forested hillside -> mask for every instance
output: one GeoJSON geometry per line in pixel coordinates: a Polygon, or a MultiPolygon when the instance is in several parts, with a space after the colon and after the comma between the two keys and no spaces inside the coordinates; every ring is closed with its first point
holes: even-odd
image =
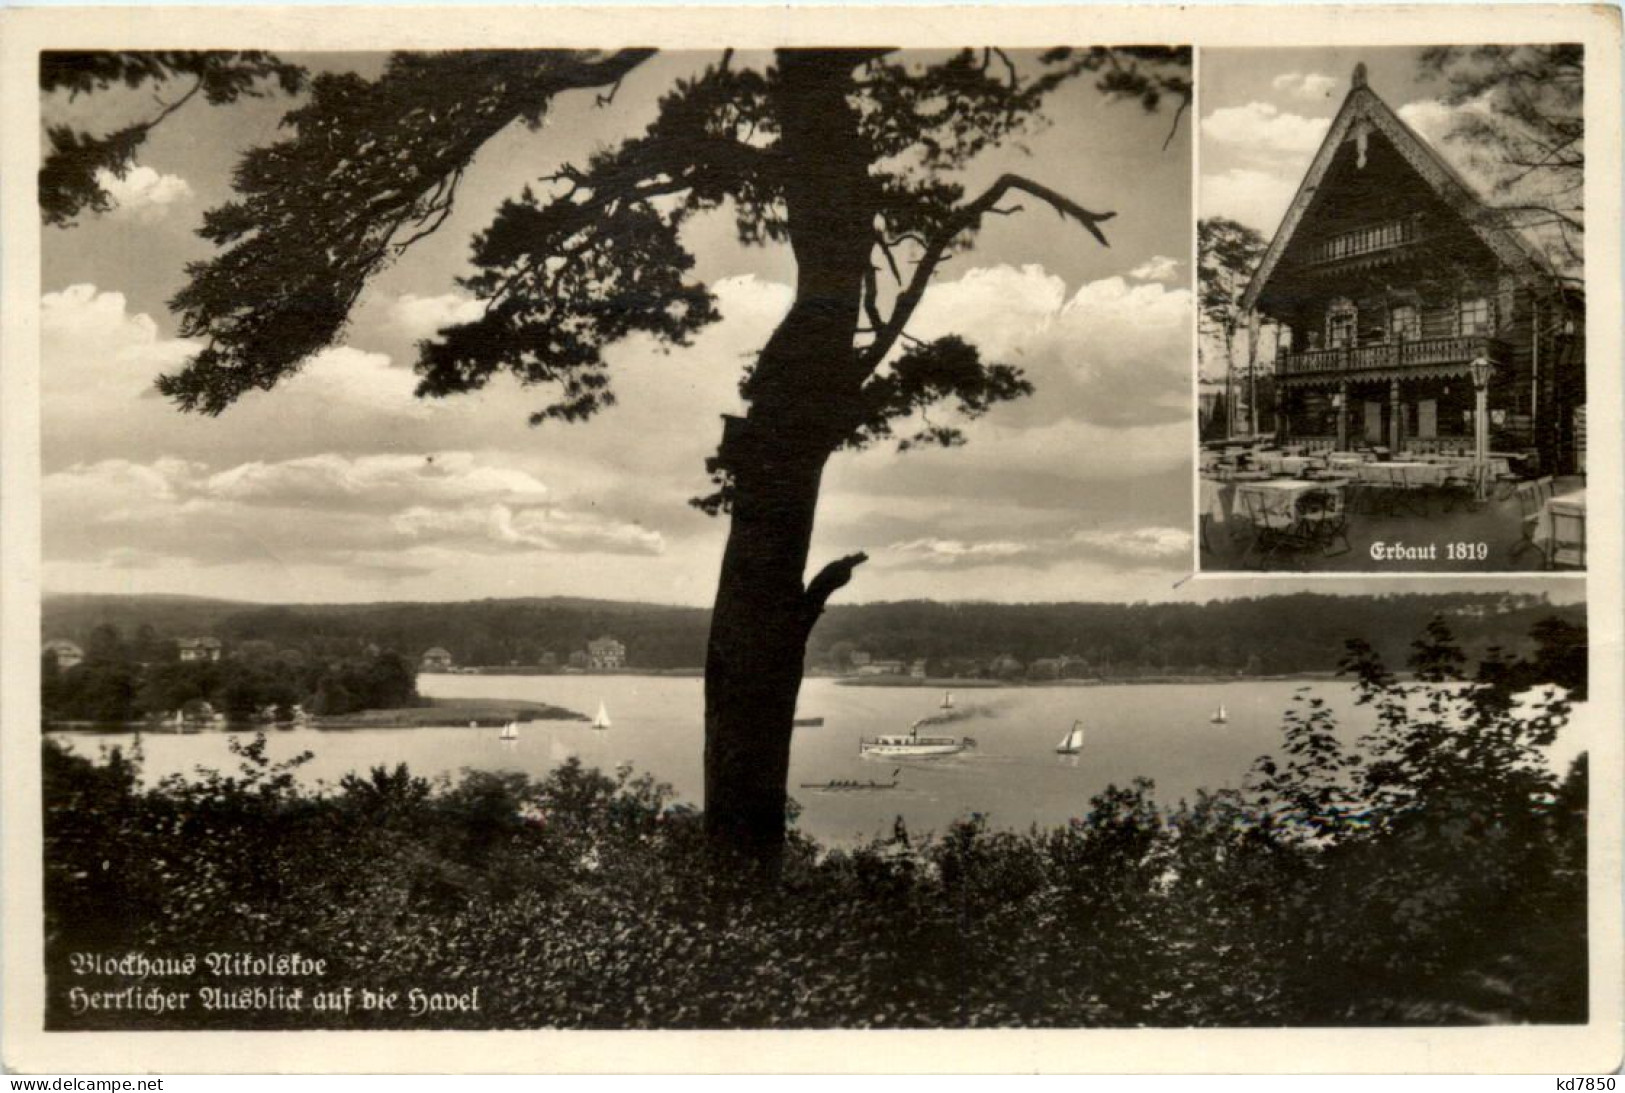
{"type": "MultiPolygon", "coordinates": [[[[836,606],[822,618],[808,647],[813,667],[845,667],[854,652],[903,661],[982,662],[1005,655],[1027,663],[1043,658],[1074,657],[1074,675],[1121,676],[1154,673],[1276,674],[1335,670],[1348,638],[1364,639],[1392,662],[1403,663],[1411,640],[1435,614],[1444,616],[1470,656],[1481,656],[1494,646],[1519,655],[1532,651],[1531,626],[1552,615],[1583,628],[1584,605],[1551,605],[1543,595],[1451,593],[1349,596],[1304,593],[1193,604],[1016,604],[909,602],[836,606]]],[[[709,613],[705,609],[565,598],[335,605],[262,605],[177,597],[67,596],[46,598],[42,638],[86,642],[96,625],[110,624],[132,639],[143,625],[159,638],[216,636],[228,644],[261,641],[333,656],[352,655],[373,646],[415,658],[431,647],[443,647],[459,665],[537,665],[549,653],[559,665],[593,638],[610,635],[627,645],[627,665],[634,669],[696,668],[703,663],[709,613]]]]}

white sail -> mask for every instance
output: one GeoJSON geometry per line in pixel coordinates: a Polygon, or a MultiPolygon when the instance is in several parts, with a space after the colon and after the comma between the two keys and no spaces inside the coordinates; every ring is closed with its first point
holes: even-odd
{"type": "Polygon", "coordinates": [[[1084,739],[1084,732],[1079,723],[1075,722],[1070,731],[1065,735],[1057,746],[1056,751],[1063,753],[1074,753],[1082,750],[1084,739]]]}
{"type": "Polygon", "coordinates": [[[607,713],[607,709],[605,703],[601,700],[598,712],[592,722],[592,728],[600,730],[610,729],[611,725],[611,721],[607,713]]]}
{"type": "Polygon", "coordinates": [[[509,721],[502,729],[500,735],[500,739],[505,740],[517,740],[519,737],[519,727],[517,721],[509,721]]]}
{"type": "Polygon", "coordinates": [[[944,710],[952,710],[954,705],[953,698],[953,693],[950,691],[946,691],[940,708],[944,710]]]}
{"type": "Polygon", "coordinates": [[[1210,719],[1214,723],[1219,724],[1226,723],[1228,719],[1224,705],[1221,703],[1210,719]]]}

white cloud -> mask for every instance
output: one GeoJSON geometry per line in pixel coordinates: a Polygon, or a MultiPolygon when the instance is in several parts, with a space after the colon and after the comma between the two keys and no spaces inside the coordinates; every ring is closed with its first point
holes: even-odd
{"type": "Polygon", "coordinates": [[[418,540],[430,540],[442,545],[459,544],[475,550],[495,548],[569,553],[601,551],[618,553],[659,554],[665,551],[665,540],[658,532],[586,511],[562,509],[550,506],[516,510],[502,504],[436,510],[418,505],[394,516],[391,523],[402,534],[418,540]]]}
{"type": "Polygon", "coordinates": [[[1294,196],[1300,179],[1289,172],[1265,171],[1247,168],[1233,168],[1222,172],[1203,175],[1200,181],[1200,207],[1202,217],[1227,217],[1258,230],[1268,238],[1273,236],[1294,196]]]}
{"type": "Polygon", "coordinates": [[[1235,148],[1253,155],[1312,153],[1318,148],[1330,126],[1330,119],[1310,118],[1282,111],[1272,103],[1254,101],[1244,105],[1217,109],[1203,120],[1200,131],[1203,140],[1235,148]]]}
{"type": "Polygon", "coordinates": [[[1109,277],[1082,285],[1068,300],[1062,280],[1033,265],[1016,268],[1005,266],[970,271],[963,279],[936,286],[926,298],[909,332],[927,339],[954,332],[977,344],[987,359],[1021,366],[1038,389],[1032,398],[992,411],[991,421],[1029,426],[1066,418],[1120,427],[1163,422],[1185,415],[1190,357],[1190,292],[1156,283],[1131,284],[1122,277],[1109,277]]]}
{"type": "Polygon", "coordinates": [[[1463,115],[1463,108],[1450,106],[1436,99],[1426,99],[1403,104],[1396,112],[1403,121],[1437,149],[1444,146],[1446,137],[1463,115]]]}
{"type": "Polygon", "coordinates": [[[1450,139],[1452,133],[1461,122],[1474,115],[1482,119],[1493,116],[1493,107],[1485,97],[1479,97],[1458,105],[1449,105],[1435,99],[1420,100],[1405,104],[1396,111],[1399,117],[1459,171],[1482,197],[1493,192],[1498,179],[1498,166],[1490,157],[1476,156],[1470,143],[1450,139]]]}
{"type": "Polygon", "coordinates": [[[410,371],[395,367],[387,355],[337,345],[321,351],[309,359],[295,375],[285,380],[278,391],[265,395],[276,400],[285,412],[296,415],[298,408],[290,402],[302,402],[328,407],[339,406],[378,412],[381,416],[423,418],[433,414],[435,403],[415,397],[416,379],[410,371]]]}
{"type": "Polygon", "coordinates": [[[421,296],[408,293],[395,298],[388,307],[389,320],[402,332],[414,341],[434,337],[440,330],[449,326],[471,322],[481,317],[485,306],[483,302],[459,291],[435,296],[421,296]]]}
{"type": "Polygon", "coordinates": [[[1188,530],[1170,527],[1143,527],[1132,529],[1102,530],[1088,530],[1077,532],[1072,538],[1074,542],[1128,558],[1164,559],[1188,556],[1191,550],[1191,536],[1188,530]]]}
{"type": "Polygon", "coordinates": [[[123,293],[97,290],[96,285],[81,283],[41,296],[43,394],[84,395],[104,387],[129,398],[150,391],[159,373],[180,366],[197,349],[195,343],[162,337],[156,323],[144,313],[129,314],[123,293]]]}
{"type": "Polygon", "coordinates": [[[1293,72],[1276,76],[1271,82],[1274,89],[1300,99],[1316,101],[1328,98],[1338,82],[1334,77],[1318,73],[1303,73],[1293,72]]]}
{"type": "Polygon", "coordinates": [[[185,179],[175,175],[161,174],[149,167],[136,166],[129,169],[122,178],[105,169],[97,170],[96,181],[115,201],[117,214],[133,217],[146,222],[153,222],[165,216],[170,206],[193,196],[193,190],[185,179]]]}
{"type": "Polygon", "coordinates": [[[549,499],[548,487],[524,470],[480,464],[472,452],[456,451],[423,457],[388,454],[347,458],[330,452],[273,463],[256,462],[243,464],[210,477],[203,490],[211,497],[261,504],[309,504],[353,506],[380,509],[430,501],[443,503],[464,502],[473,499],[535,505],[549,499]]]}
{"type": "MultiPolygon", "coordinates": [[[[692,347],[671,349],[635,337],[608,352],[618,403],[591,424],[527,426],[524,418],[551,395],[502,377],[482,392],[441,401],[413,400],[414,377],[385,354],[351,346],[328,350],[272,392],[254,392],[217,419],[183,414],[150,393],[153,376],[181,365],[195,347],[164,335],[154,317],[131,312],[125,297],[84,284],[47,297],[45,379],[62,397],[47,417],[46,557],[52,573],[89,588],[174,586],[264,597],[569,593],[588,586],[695,602],[709,594],[727,524],[696,514],[685,501],[708,488],[702,462],[718,441],[721,414],[739,411],[738,379],[791,304],[789,286],[744,275],[713,283],[724,320],[698,333],[692,347]]],[[[1038,267],[991,266],[933,287],[909,332],[923,338],[958,332],[979,343],[988,357],[1024,367],[1039,392],[969,425],[969,448],[898,455],[886,448],[838,456],[826,477],[817,556],[912,542],[936,540],[889,556],[901,588],[944,565],[975,565],[978,576],[1036,593],[1028,578],[1124,567],[1123,556],[1069,537],[1098,513],[1100,527],[1115,527],[1133,510],[1146,525],[1172,522],[1189,504],[1181,470],[1189,461],[1189,290],[1154,281],[1107,278],[1069,292],[1065,281],[1038,267]],[[889,521],[855,527],[853,511],[883,509],[889,521]]],[[[404,318],[455,314],[455,297],[417,297],[404,318]]]]}
{"type": "Polygon", "coordinates": [[[911,556],[929,563],[945,565],[1002,562],[1033,552],[1033,545],[1005,540],[970,543],[964,541],[933,538],[923,538],[893,543],[886,548],[892,555],[911,556]]]}
{"type": "Polygon", "coordinates": [[[1190,554],[1191,534],[1179,528],[1147,526],[1135,528],[1091,528],[1058,535],[1034,535],[1024,539],[950,539],[930,537],[894,542],[886,547],[882,562],[891,567],[925,566],[942,567],[972,567],[1007,565],[1049,567],[1075,563],[1083,558],[1104,555],[1154,568],[1163,567],[1190,554]]]}
{"type": "Polygon", "coordinates": [[[1031,264],[1018,267],[1006,265],[970,269],[960,279],[932,284],[909,326],[910,335],[930,340],[953,332],[975,343],[987,358],[1014,364],[1046,333],[1066,304],[1066,285],[1064,279],[1046,272],[1041,266],[1031,264]]]}
{"type": "Polygon", "coordinates": [[[71,463],[118,457],[147,461],[166,455],[182,455],[216,464],[309,453],[339,446],[428,449],[445,446],[444,441],[425,443],[419,434],[441,419],[458,417],[446,405],[414,398],[415,378],[409,371],[395,367],[386,355],[340,346],[320,352],[271,392],[252,391],[219,417],[183,413],[155,391],[157,377],[179,370],[199,348],[199,343],[165,336],[152,316],[131,310],[123,293],[77,284],[41,296],[41,415],[46,467],[54,469],[71,463]]]}
{"type": "Polygon", "coordinates": [[[1130,271],[1128,276],[1133,279],[1146,281],[1171,282],[1176,279],[1178,269],[1182,263],[1177,259],[1171,257],[1158,255],[1153,257],[1130,271]]]}
{"type": "Polygon", "coordinates": [[[212,474],[204,464],[171,458],[142,463],[119,459],[80,464],[43,477],[46,554],[49,558],[124,564],[131,558],[164,557],[169,565],[235,565],[270,557],[282,565],[349,565],[361,558],[405,549],[421,560],[424,549],[439,549],[448,567],[479,565],[478,556],[499,552],[525,554],[662,553],[666,543],[660,534],[581,502],[554,502],[545,484],[522,472],[489,464],[466,452],[451,452],[430,461],[391,455],[351,458],[328,454],[275,463],[246,464],[212,474]]]}

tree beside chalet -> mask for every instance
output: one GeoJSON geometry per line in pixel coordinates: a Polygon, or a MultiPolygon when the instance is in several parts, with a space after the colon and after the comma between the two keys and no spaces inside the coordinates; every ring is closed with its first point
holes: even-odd
{"type": "Polygon", "coordinates": [[[1284,330],[1276,370],[1280,438],[1312,450],[1368,446],[1421,452],[1472,453],[1481,385],[1491,450],[1539,453],[1543,473],[1583,471],[1584,388],[1583,295],[1556,275],[1535,245],[1483,200],[1465,180],[1370,89],[1362,64],[1355,69],[1352,85],[1242,300],[1253,322],[1272,321],[1284,330]]]}

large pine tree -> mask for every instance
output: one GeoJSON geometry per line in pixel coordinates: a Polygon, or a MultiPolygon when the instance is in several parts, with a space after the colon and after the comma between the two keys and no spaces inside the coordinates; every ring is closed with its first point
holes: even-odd
{"type": "MultiPolygon", "coordinates": [[[[953,425],[896,428],[928,407],[947,405],[967,419],[1032,390],[1018,368],[988,361],[957,336],[923,344],[905,333],[942,260],[971,244],[980,225],[1014,195],[1047,205],[1103,243],[1109,213],[1092,211],[1043,181],[1009,174],[972,196],[956,178],[975,157],[1033,126],[1049,93],[1073,78],[1091,78],[1101,93],[1154,110],[1171,99],[1181,111],[1190,99],[1189,50],[1158,47],[1053,49],[1017,60],[997,49],[967,50],[914,62],[888,49],[778,51],[766,66],[742,66],[729,50],[697,76],[669,88],[649,129],[505,201],[474,245],[474,273],[461,284],[486,305],[479,319],[447,328],[421,346],[419,394],[439,397],[478,389],[502,372],[555,393],[532,421],[586,419],[614,401],[603,350],[634,332],[677,345],[720,316],[681,239],[685,220],[715,209],[733,215],[742,245],[788,244],[797,265],[794,302],[740,384],[749,412],[727,422],[709,467],[716,490],[696,504],[732,519],[712,617],[706,668],[705,818],[713,845],[772,875],[782,852],[791,729],[808,634],[832,594],[849,581],[863,554],[843,558],[806,577],[822,470],[833,452],[875,442],[957,444],[963,437],[953,425]]],[[[293,136],[245,154],[234,179],[239,199],[208,213],[201,233],[219,248],[172,302],[184,335],[206,346],[159,387],[183,409],[218,415],[249,390],[270,388],[337,339],[367,279],[447,218],[470,160],[492,135],[518,122],[537,130],[555,97],[570,92],[610,95],[653,51],[515,51],[396,54],[378,79],[324,74],[286,119],[293,136]]]]}

